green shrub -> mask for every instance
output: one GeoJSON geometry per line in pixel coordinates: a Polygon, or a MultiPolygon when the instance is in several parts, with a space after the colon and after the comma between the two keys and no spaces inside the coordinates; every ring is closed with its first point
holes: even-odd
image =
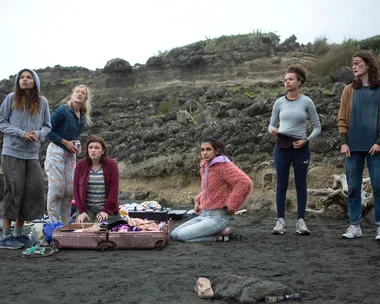
{"type": "Polygon", "coordinates": [[[276,44],[280,43],[280,36],[273,32],[269,32],[268,34],[269,34],[271,38],[273,43],[276,44]]]}
{"type": "Polygon", "coordinates": [[[339,67],[346,66],[351,66],[352,55],[358,50],[358,43],[354,40],[350,39],[345,41],[340,45],[331,45],[329,51],[319,59],[311,66],[310,70],[314,73],[319,77],[327,76],[333,74],[339,67]]]}
{"type": "Polygon", "coordinates": [[[189,122],[194,125],[198,125],[196,118],[197,118],[197,114],[199,113],[199,109],[191,110],[191,104],[188,112],[190,114],[189,118],[189,122]]]}
{"type": "Polygon", "coordinates": [[[229,35],[225,35],[212,39],[208,37],[205,37],[206,40],[196,42],[192,44],[183,47],[190,48],[194,48],[203,47],[206,52],[211,53],[219,52],[220,50],[229,49],[234,46],[237,46],[248,43],[248,42],[253,40],[257,41],[262,44],[261,39],[263,35],[269,35],[271,38],[273,43],[279,43],[281,37],[272,32],[265,33],[259,30],[256,30],[251,33],[247,34],[229,35]]]}
{"type": "Polygon", "coordinates": [[[235,85],[235,86],[228,88],[228,92],[230,96],[233,96],[243,94],[245,92],[245,88],[241,85],[235,85]]]}
{"type": "Polygon", "coordinates": [[[234,35],[228,36],[224,35],[214,39],[208,39],[206,44],[205,51],[210,52],[217,52],[224,49],[228,49],[234,46],[235,46],[243,44],[249,40],[249,38],[253,35],[249,34],[240,35],[242,34],[238,35],[234,35]]]}
{"type": "Polygon", "coordinates": [[[163,101],[163,102],[159,104],[158,109],[159,114],[165,114],[169,112],[174,106],[174,105],[173,101],[169,99],[170,100],[163,101]]]}
{"type": "Polygon", "coordinates": [[[83,78],[75,78],[73,79],[65,79],[64,81],[64,85],[69,85],[77,82],[81,82],[85,79],[83,78]]]}
{"type": "Polygon", "coordinates": [[[248,98],[252,99],[256,98],[258,94],[257,93],[253,93],[253,92],[247,89],[248,90],[244,93],[248,98]]]}
{"type": "Polygon", "coordinates": [[[367,49],[365,50],[371,49],[375,51],[375,53],[379,53],[380,49],[380,35],[378,35],[359,41],[359,48],[362,49],[367,49]]]}
{"type": "Polygon", "coordinates": [[[255,99],[259,94],[258,92],[254,92],[251,88],[247,87],[249,88],[245,88],[245,90],[244,95],[251,99],[255,99]]]}
{"type": "Polygon", "coordinates": [[[164,59],[168,53],[168,51],[167,50],[163,51],[159,50],[157,55],[156,56],[162,59],[164,59]]]}
{"type": "Polygon", "coordinates": [[[327,42],[327,38],[322,36],[318,37],[314,40],[314,50],[316,55],[321,56],[325,55],[329,50],[329,46],[327,42]]]}

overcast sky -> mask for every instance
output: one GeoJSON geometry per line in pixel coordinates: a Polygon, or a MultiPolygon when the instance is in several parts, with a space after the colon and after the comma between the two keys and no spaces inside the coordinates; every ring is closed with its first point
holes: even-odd
{"type": "Polygon", "coordinates": [[[361,39],[380,34],[380,13],[378,0],[190,0],[44,0],[0,0],[0,36],[2,42],[0,48],[0,80],[16,73],[21,69],[26,67],[35,69],[58,65],[65,66],[82,66],[90,69],[103,68],[107,61],[113,58],[123,58],[133,65],[137,63],[145,64],[148,58],[166,50],[209,38],[214,38],[224,35],[246,34],[258,30],[265,32],[272,31],[279,35],[282,41],[294,33],[300,43],[313,42],[316,37],[323,36],[327,37],[329,42],[341,43],[345,38],[361,39]]]}

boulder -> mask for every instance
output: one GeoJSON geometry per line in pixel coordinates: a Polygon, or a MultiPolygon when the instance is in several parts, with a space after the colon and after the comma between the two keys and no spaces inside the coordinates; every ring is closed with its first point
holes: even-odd
{"type": "Polygon", "coordinates": [[[134,194],[136,195],[134,195],[136,200],[144,200],[148,198],[150,194],[151,191],[139,191],[134,194]]]}
{"type": "Polygon", "coordinates": [[[109,61],[107,63],[104,68],[104,72],[109,74],[116,73],[131,73],[132,71],[132,67],[129,62],[123,59],[117,58],[116,59],[112,59],[109,61]]]}
{"type": "Polygon", "coordinates": [[[131,198],[131,194],[128,192],[121,192],[118,197],[119,201],[123,201],[128,200],[131,198]]]}
{"type": "Polygon", "coordinates": [[[151,57],[147,60],[146,65],[146,66],[151,67],[155,66],[159,66],[163,64],[163,60],[159,57],[153,56],[154,57],[151,57]]]}
{"type": "Polygon", "coordinates": [[[219,56],[222,60],[226,61],[230,61],[234,59],[233,53],[232,55],[231,52],[226,50],[222,50],[219,52],[219,56]]]}
{"type": "Polygon", "coordinates": [[[335,82],[339,82],[347,84],[351,83],[354,76],[353,72],[351,68],[347,66],[343,66],[345,67],[341,67],[336,70],[333,76],[333,78],[335,82]]]}
{"type": "Polygon", "coordinates": [[[337,82],[336,84],[335,82],[332,88],[332,93],[337,96],[341,96],[342,93],[346,85],[346,84],[341,82],[337,82]]]}
{"type": "Polygon", "coordinates": [[[268,34],[262,34],[261,37],[262,42],[265,44],[272,44],[272,37],[268,34]]]}
{"type": "Polygon", "coordinates": [[[299,44],[300,43],[296,42],[297,38],[294,34],[293,35],[286,39],[285,40],[281,45],[282,46],[286,47],[290,49],[294,48],[299,46],[299,44]]]}
{"type": "Polygon", "coordinates": [[[257,101],[247,109],[247,115],[251,117],[255,117],[255,116],[264,114],[264,113],[268,112],[268,108],[264,102],[262,101],[257,101]]]}
{"type": "Polygon", "coordinates": [[[185,125],[189,123],[190,115],[190,113],[188,111],[184,110],[179,110],[177,113],[177,122],[181,124],[185,125]]]}

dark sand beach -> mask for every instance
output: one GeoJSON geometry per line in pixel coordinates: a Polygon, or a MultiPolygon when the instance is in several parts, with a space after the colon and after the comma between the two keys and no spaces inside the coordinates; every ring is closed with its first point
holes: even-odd
{"type": "MultiPolygon", "coordinates": [[[[341,214],[310,215],[306,221],[313,233],[309,236],[296,236],[295,231],[296,214],[287,214],[287,233],[282,236],[273,236],[270,232],[275,222],[275,214],[271,212],[262,212],[254,215],[249,214],[237,215],[231,220],[232,241],[224,243],[184,243],[169,241],[164,250],[120,250],[103,252],[92,250],[61,250],[53,256],[37,259],[21,258],[21,250],[0,250],[1,270],[1,303],[59,303],[63,304],[84,303],[237,303],[229,298],[219,298],[208,300],[198,298],[193,288],[198,277],[207,277],[213,282],[219,275],[232,274],[283,283],[302,295],[304,303],[316,304],[325,303],[378,303],[380,292],[378,277],[380,273],[380,244],[374,241],[375,227],[362,223],[363,238],[354,240],[341,239],[341,235],[348,226],[347,217],[341,214]]],[[[183,221],[173,221],[173,227],[178,225],[183,221]]]]}

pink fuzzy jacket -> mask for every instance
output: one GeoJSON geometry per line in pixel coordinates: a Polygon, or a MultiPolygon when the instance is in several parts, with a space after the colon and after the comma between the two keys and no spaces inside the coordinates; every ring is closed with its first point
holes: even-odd
{"type": "Polygon", "coordinates": [[[217,162],[208,167],[208,177],[206,182],[205,177],[207,163],[204,160],[201,164],[200,174],[202,182],[201,193],[195,197],[195,201],[200,203],[201,209],[208,210],[222,209],[222,208],[227,207],[237,212],[252,191],[252,181],[244,172],[231,162],[217,162]]]}

